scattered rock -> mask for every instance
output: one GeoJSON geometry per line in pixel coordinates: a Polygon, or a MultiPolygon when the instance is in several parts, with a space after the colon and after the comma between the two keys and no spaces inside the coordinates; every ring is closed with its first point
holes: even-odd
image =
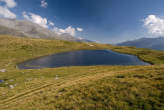
{"type": "Polygon", "coordinates": [[[14,86],[13,85],[9,85],[10,89],[14,89],[14,86]]]}
{"type": "Polygon", "coordinates": [[[55,78],[57,81],[59,79],[57,74],[55,78]]]}
{"type": "Polygon", "coordinates": [[[6,72],[6,69],[1,69],[0,72],[6,72]]]}

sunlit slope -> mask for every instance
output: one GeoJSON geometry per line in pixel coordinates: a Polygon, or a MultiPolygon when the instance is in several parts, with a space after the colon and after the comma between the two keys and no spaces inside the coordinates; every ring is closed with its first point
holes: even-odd
{"type": "Polygon", "coordinates": [[[84,43],[63,41],[57,40],[53,40],[33,39],[16,37],[0,35],[0,69],[6,69],[6,72],[0,72],[0,80],[4,80],[4,83],[0,83],[0,110],[34,110],[32,109],[39,110],[94,110],[96,109],[99,110],[112,109],[117,110],[124,109],[122,110],[133,109],[146,109],[148,110],[153,109],[162,110],[164,107],[164,88],[163,90],[164,82],[164,52],[160,51],[155,51],[147,49],[139,49],[131,47],[120,47],[116,46],[92,43],[84,43]],[[37,57],[51,54],[56,53],[77,50],[82,50],[86,49],[110,49],[118,52],[127,53],[135,55],[144,60],[156,65],[144,66],[94,66],[72,67],[52,68],[32,70],[20,70],[16,68],[16,64],[25,60],[37,57]]]}
{"type": "Polygon", "coordinates": [[[8,36],[4,35],[0,35],[0,53],[1,51],[0,57],[1,63],[0,61],[0,66],[6,68],[15,66],[15,64],[23,61],[28,59],[35,58],[35,57],[47,55],[55,53],[70,51],[76,50],[93,49],[109,49],[120,52],[125,53],[136,55],[143,60],[149,62],[153,64],[160,64],[164,63],[164,51],[156,51],[148,49],[140,49],[132,47],[122,47],[102,44],[90,43],[70,42],[71,41],[54,40],[36,39],[24,38],[8,36]]]}
{"type": "Polygon", "coordinates": [[[1,63],[0,61],[0,66],[6,68],[10,67],[15,66],[15,64],[31,58],[57,53],[62,52],[77,50],[90,49],[95,49],[98,47],[96,46],[90,46],[90,45],[86,43],[75,42],[56,40],[51,40],[39,39],[35,39],[16,37],[8,36],[4,35],[0,35],[0,57],[1,63]]]}
{"type": "MultiPolygon", "coordinates": [[[[12,90],[7,90],[16,94],[15,95],[2,99],[2,106],[1,106],[3,110],[34,110],[32,109],[41,110],[82,110],[115,110],[159,110],[163,110],[164,106],[164,91],[163,87],[164,83],[164,64],[159,66],[153,66],[141,67],[137,66],[136,68],[132,67],[124,67],[126,68],[121,67],[103,66],[104,67],[99,66],[91,67],[78,67],[54,69],[49,70],[49,73],[45,72],[46,70],[43,71],[42,76],[37,75],[29,81],[25,81],[24,84],[19,84],[20,87],[16,87],[16,88],[12,90]],[[20,90],[23,87],[28,90],[21,90],[24,92],[15,92],[20,90]],[[59,74],[59,79],[55,79],[55,74],[59,74]]],[[[38,71],[32,74],[35,75],[38,71]]]]}

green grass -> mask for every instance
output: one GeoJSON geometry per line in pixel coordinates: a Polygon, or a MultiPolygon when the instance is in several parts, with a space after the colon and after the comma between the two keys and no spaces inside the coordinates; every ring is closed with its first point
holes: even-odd
{"type": "Polygon", "coordinates": [[[0,83],[0,110],[68,110],[129,110],[164,110],[164,60],[164,51],[157,51],[146,49],[142,49],[131,47],[121,47],[103,44],[91,43],[95,46],[90,46],[85,43],[54,40],[36,39],[24,38],[1,35],[0,38],[0,69],[4,69],[8,70],[4,73],[0,72],[0,81],[1,79],[5,80],[5,83],[0,83]],[[24,61],[30,59],[37,57],[51,54],[56,53],[79,50],[89,50],[92,49],[110,49],[118,52],[132,54],[137,56],[141,59],[155,65],[143,66],[82,66],[53,68],[49,68],[32,70],[33,69],[25,70],[20,70],[16,68],[16,64],[24,61]],[[13,89],[8,86],[15,85],[13,89]],[[56,79],[56,75],[58,75],[59,79],[56,79]]]}

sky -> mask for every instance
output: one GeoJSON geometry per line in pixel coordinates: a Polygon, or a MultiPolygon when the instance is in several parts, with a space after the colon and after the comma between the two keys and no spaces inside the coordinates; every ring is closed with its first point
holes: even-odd
{"type": "Polygon", "coordinates": [[[0,17],[14,19],[23,19],[28,20],[50,30],[55,31],[58,35],[66,33],[71,35],[75,37],[83,38],[103,43],[118,43],[123,41],[132,40],[144,37],[155,37],[164,36],[164,0],[0,0],[0,17]]]}

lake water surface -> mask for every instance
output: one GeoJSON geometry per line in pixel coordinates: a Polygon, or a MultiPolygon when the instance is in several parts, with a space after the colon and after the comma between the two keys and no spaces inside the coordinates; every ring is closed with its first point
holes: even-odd
{"type": "Polygon", "coordinates": [[[24,62],[20,64],[18,64],[18,67],[21,69],[32,69],[47,68],[51,68],[67,66],[81,66],[98,65],[149,65],[149,64],[143,61],[142,61],[135,56],[126,54],[123,54],[111,51],[112,50],[80,50],[82,51],[77,51],[61,53],[47,56],[37,58],[27,61],[24,62]]]}

